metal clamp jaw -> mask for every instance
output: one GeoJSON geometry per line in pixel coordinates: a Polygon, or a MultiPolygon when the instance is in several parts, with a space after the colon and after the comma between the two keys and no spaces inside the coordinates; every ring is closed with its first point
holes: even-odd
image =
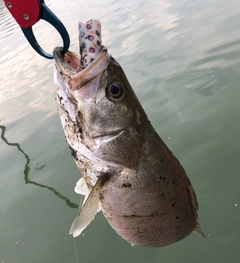
{"type": "Polygon", "coordinates": [[[15,19],[20,26],[25,36],[31,45],[37,53],[44,57],[49,59],[53,59],[53,55],[46,52],[41,48],[36,39],[33,32],[32,27],[35,23],[41,19],[45,20],[49,23],[58,31],[62,38],[63,42],[63,49],[62,53],[64,54],[68,49],[70,44],[70,39],[68,33],[66,29],[62,23],[52,11],[45,5],[44,0],[4,0],[6,6],[9,11],[15,19]]]}

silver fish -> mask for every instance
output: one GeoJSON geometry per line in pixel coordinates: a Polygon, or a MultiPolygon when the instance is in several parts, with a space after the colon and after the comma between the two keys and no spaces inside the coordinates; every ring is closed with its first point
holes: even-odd
{"type": "MultiPolygon", "coordinates": [[[[75,191],[86,196],[83,204],[70,230],[74,237],[79,235],[94,218],[95,214],[101,210],[109,223],[121,237],[133,245],[146,246],[165,246],[181,240],[193,232],[197,232],[204,236],[198,222],[198,204],[195,192],[182,166],[153,128],[126,77],[121,67],[113,57],[109,55],[105,46],[101,46],[93,58],[87,49],[83,51],[87,59],[85,65],[81,56],[69,51],[63,56],[59,47],[54,50],[55,68],[55,82],[57,89],[57,105],[65,135],[75,161],[83,177],[78,181],[75,191]]],[[[80,26],[80,33],[84,27],[87,23],[80,26]]],[[[80,46],[84,40],[80,35],[80,46]]],[[[90,42],[87,48],[91,48],[90,42]]]]}

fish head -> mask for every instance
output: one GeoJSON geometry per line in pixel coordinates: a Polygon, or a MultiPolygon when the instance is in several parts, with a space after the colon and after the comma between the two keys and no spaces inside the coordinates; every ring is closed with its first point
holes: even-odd
{"type": "MultiPolygon", "coordinates": [[[[55,67],[55,82],[57,86],[57,103],[65,133],[69,144],[73,144],[72,137],[79,133],[78,139],[75,140],[75,144],[81,144],[90,151],[92,156],[99,158],[98,160],[106,161],[110,165],[124,166],[137,169],[139,152],[141,141],[139,130],[141,126],[145,114],[121,67],[113,57],[109,55],[107,49],[103,46],[96,59],[89,65],[85,69],[81,69],[79,55],[69,51],[64,55],[61,54],[61,48],[54,49],[55,67]]],[[[84,152],[80,154],[87,156],[84,152]]]]}

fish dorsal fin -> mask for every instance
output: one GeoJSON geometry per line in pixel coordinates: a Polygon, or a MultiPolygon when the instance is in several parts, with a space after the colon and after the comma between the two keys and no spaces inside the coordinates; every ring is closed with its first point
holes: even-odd
{"type": "Polygon", "coordinates": [[[75,237],[81,234],[81,233],[91,222],[94,218],[99,208],[99,195],[102,188],[104,184],[108,179],[109,178],[109,174],[107,173],[103,173],[105,174],[100,175],[96,183],[83,205],[74,221],[70,229],[69,234],[72,234],[74,238],[75,237]]]}

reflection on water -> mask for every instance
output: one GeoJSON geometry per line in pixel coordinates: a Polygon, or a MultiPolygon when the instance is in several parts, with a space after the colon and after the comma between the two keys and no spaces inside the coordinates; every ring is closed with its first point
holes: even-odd
{"type": "MultiPolygon", "coordinates": [[[[26,160],[26,163],[24,167],[24,179],[26,184],[32,184],[36,186],[38,186],[42,188],[46,188],[53,192],[56,196],[65,201],[68,206],[72,208],[78,208],[78,205],[72,202],[66,197],[61,194],[53,188],[43,184],[38,183],[30,179],[29,180],[30,168],[30,157],[22,150],[21,146],[17,143],[9,143],[5,136],[6,128],[5,126],[1,125],[0,126],[1,131],[2,129],[1,138],[8,146],[13,146],[17,148],[19,152],[21,152],[24,156],[26,160]]],[[[42,170],[46,165],[46,164],[39,166],[38,163],[37,162],[35,170],[42,170]]]]}
{"type": "Polygon", "coordinates": [[[4,41],[4,39],[8,37],[13,33],[14,29],[16,26],[15,20],[13,19],[9,13],[9,12],[5,6],[4,2],[2,1],[0,1],[0,31],[1,35],[0,39],[0,43],[4,41]]]}
{"type": "Polygon", "coordinates": [[[211,96],[219,92],[225,88],[226,87],[221,81],[222,76],[221,78],[220,70],[217,68],[211,68],[207,69],[186,71],[182,73],[177,74],[173,74],[171,77],[167,78],[163,81],[162,85],[166,86],[170,85],[174,88],[175,86],[176,90],[174,93],[175,96],[180,94],[177,94],[179,89],[178,90],[179,85],[183,87],[190,92],[196,92],[196,91],[205,96],[211,96]],[[220,84],[216,85],[219,81],[220,84]]]}

